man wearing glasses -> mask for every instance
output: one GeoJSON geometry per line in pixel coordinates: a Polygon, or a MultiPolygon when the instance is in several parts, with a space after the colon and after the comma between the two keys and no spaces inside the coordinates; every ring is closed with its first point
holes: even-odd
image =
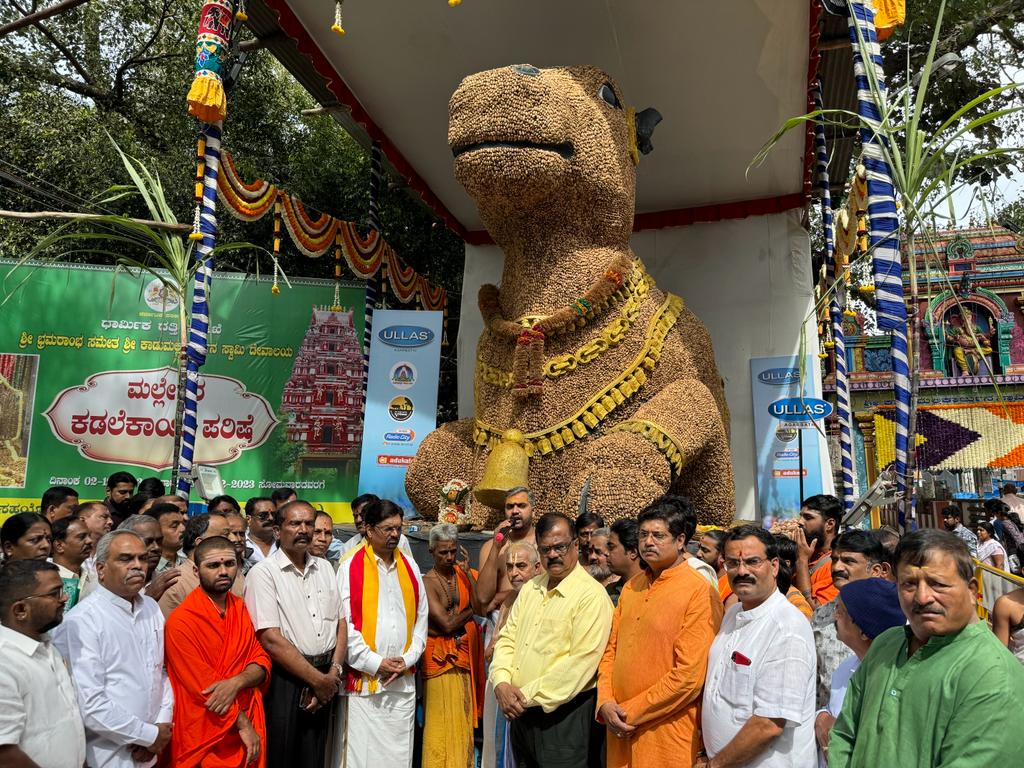
{"type": "Polygon", "coordinates": [[[741,765],[762,768],[795,768],[815,765],[816,751],[813,724],[815,705],[816,656],[813,635],[805,616],[780,593],[775,583],[779,565],[777,546],[770,533],[755,525],[745,525],[730,530],[723,543],[723,558],[730,585],[740,602],[726,610],[719,633],[711,647],[703,701],[702,721],[706,757],[699,757],[694,768],[723,768],[741,765]]]}
{"type": "Polygon", "coordinates": [[[81,768],[86,758],[84,727],[71,681],[62,659],[46,633],[61,623],[67,598],[57,566],[41,560],[21,560],[6,564],[0,571],[0,655],[3,661],[0,665],[0,765],[39,765],[57,768],[81,768]]]}
{"type": "Polygon", "coordinates": [[[277,534],[274,525],[275,503],[268,497],[252,497],[245,503],[245,512],[247,524],[247,530],[245,542],[247,549],[251,549],[251,554],[248,555],[242,570],[244,575],[255,565],[270,556],[278,549],[277,534]]]}
{"type": "Polygon", "coordinates": [[[603,732],[594,726],[597,672],[612,624],[613,605],[603,587],[580,566],[572,522],[562,514],[548,512],[536,522],[536,535],[541,562],[546,571],[523,585],[495,645],[490,675],[498,705],[510,723],[511,745],[520,767],[553,766],[560,768],[585,768],[599,764],[603,732]]]}
{"type": "Polygon", "coordinates": [[[366,542],[340,564],[338,578],[344,619],[347,623],[348,656],[344,684],[349,697],[345,739],[347,768],[410,767],[413,759],[413,732],[416,704],[415,666],[425,648],[428,628],[428,602],[420,572],[414,560],[398,550],[402,527],[403,511],[391,501],[377,499],[366,504],[363,510],[366,542]]]}

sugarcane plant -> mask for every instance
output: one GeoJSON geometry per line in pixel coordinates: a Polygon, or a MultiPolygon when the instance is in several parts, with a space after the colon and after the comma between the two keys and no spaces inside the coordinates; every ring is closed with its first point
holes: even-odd
{"type": "MultiPolygon", "coordinates": [[[[911,397],[906,494],[903,501],[906,520],[912,517],[916,439],[916,414],[920,377],[921,320],[919,313],[918,268],[914,244],[922,238],[926,244],[925,267],[929,274],[939,275],[955,300],[961,315],[967,317],[959,296],[942,265],[929,223],[943,206],[951,206],[957,192],[977,180],[965,177],[968,170],[985,161],[1014,159],[1023,149],[1017,146],[973,147],[969,138],[975,130],[1020,112],[1024,106],[989,108],[993,99],[1023,86],[1015,81],[986,91],[955,110],[940,126],[931,131],[924,129],[924,110],[929,84],[939,68],[950,61],[937,62],[936,53],[947,0],[939,0],[934,34],[921,72],[913,73],[908,59],[906,85],[888,97],[882,88],[876,61],[859,25],[854,25],[856,35],[855,46],[869,74],[859,88],[868,87],[876,115],[868,117],[846,109],[818,109],[787,120],[765,144],[751,162],[748,171],[761,165],[779,141],[791,131],[819,121],[841,129],[867,131],[876,143],[891,172],[898,211],[898,227],[893,236],[906,246],[909,287],[910,387],[911,397]]],[[[826,287],[808,318],[816,316],[833,294],[845,290],[845,271],[837,268],[834,281],[826,287]]],[[[986,359],[972,324],[964,324],[980,359],[986,359]]],[[[863,250],[858,260],[867,261],[883,243],[876,243],[863,250]]],[[[1005,409],[995,376],[991,381],[1005,409]]],[[[931,279],[926,282],[927,298],[931,299],[931,279]]],[[[852,18],[855,4],[846,0],[852,18]]]]}
{"type": "MultiPolygon", "coordinates": [[[[171,488],[175,488],[183,419],[185,382],[185,351],[188,341],[189,303],[186,299],[200,263],[194,256],[195,241],[189,237],[190,227],[179,222],[167,199],[160,178],[149,171],[143,162],[127,155],[114,143],[131,183],[112,186],[101,195],[96,207],[102,209],[124,198],[142,199],[151,219],[145,220],[113,213],[61,214],[70,220],[46,235],[7,272],[6,279],[23,268],[27,268],[21,279],[4,297],[1,306],[10,300],[38,267],[48,262],[60,262],[75,256],[95,256],[114,262],[109,305],[111,309],[115,298],[117,275],[123,271],[134,277],[149,275],[160,281],[166,294],[177,297],[180,350],[174,357],[178,381],[175,411],[171,488]]],[[[238,250],[268,251],[248,242],[233,242],[214,247],[214,256],[238,250]]]]}

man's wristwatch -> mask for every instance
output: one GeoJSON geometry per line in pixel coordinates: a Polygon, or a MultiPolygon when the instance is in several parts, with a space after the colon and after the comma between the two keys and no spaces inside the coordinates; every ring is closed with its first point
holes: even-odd
{"type": "Polygon", "coordinates": [[[345,675],[344,666],[339,663],[334,663],[333,666],[337,673],[339,681],[343,681],[345,675]]]}

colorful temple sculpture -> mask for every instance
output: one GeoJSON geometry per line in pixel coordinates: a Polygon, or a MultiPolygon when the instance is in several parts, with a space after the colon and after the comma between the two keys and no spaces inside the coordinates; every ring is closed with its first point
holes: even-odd
{"type": "MultiPolygon", "coordinates": [[[[914,243],[919,286],[920,376],[916,432],[919,514],[928,518],[952,499],[978,499],[1003,482],[1015,482],[1024,475],[1024,237],[997,226],[929,232],[914,243]]],[[[851,307],[844,317],[845,349],[855,427],[853,431],[857,494],[863,493],[881,470],[893,463],[895,431],[889,335],[872,331],[869,317],[851,307]]],[[[823,361],[825,391],[835,395],[835,350],[827,345],[829,352],[823,361]]],[[[838,424],[830,424],[833,457],[839,457],[838,424]]],[[[841,471],[834,458],[834,471],[841,471]]]]}
{"type": "Polygon", "coordinates": [[[335,467],[347,461],[358,462],[362,434],[363,366],[361,339],[357,335],[351,308],[321,306],[313,308],[309,328],[296,355],[292,374],[285,386],[282,397],[281,409],[288,417],[287,432],[290,441],[302,444],[303,448],[298,460],[300,470],[321,467],[335,467]]]}

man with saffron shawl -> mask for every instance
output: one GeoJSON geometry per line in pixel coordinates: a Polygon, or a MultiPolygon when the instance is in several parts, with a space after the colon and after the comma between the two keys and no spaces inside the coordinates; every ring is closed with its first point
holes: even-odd
{"type": "Polygon", "coordinates": [[[269,681],[271,660],[258,641],[244,602],[230,591],[239,569],[235,548],[227,538],[217,536],[204,539],[191,554],[200,586],[188,594],[167,620],[165,634],[166,667],[174,693],[174,728],[171,741],[171,764],[177,768],[240,768],[247,765],[265,766],[266,730],[262,694],[269,681]]]}
{"type": "Polygon", "coordinates": [[[415,561],[396,550],[401,536],[402,510],[389,500],[373,500],[364,507],[366,544],[352,551],[339,567],[338,576],[343,611],[348,627],[345,687],[348,694],[348,714],[345,735],[345,768],[410,767],[412,762],[415,707],[415,665],[424,651],[427,632],[428,607],[421,575],[415,561]]]}
{"type": "Polygon", "coordinates": [[[442,523],[430,530],[429,545],[435,566],[423,576],[429,610],[428,633],[423,661],[425,719],[424,720],[422,768],[473,768],[475,764],[473,731],[482,714],[484,677],[481,636],[473,615],[477,612],[475,583],[472,576],[457,564],[458,530],[455,525],[442,523]]]}

